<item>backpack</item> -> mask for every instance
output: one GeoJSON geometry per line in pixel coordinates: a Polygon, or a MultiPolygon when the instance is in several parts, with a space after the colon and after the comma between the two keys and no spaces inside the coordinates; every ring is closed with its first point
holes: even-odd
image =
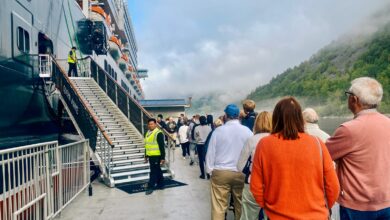
{"type": "Polygon", "coordinates": [[[191,139],[194,140],[195,140],[195,128],[201,124],[196,124],[195,122],[193,128],[192,126],[191,135],[191,139]]]}
{"type": "Polygon", "coordinates": [[[249,177],[251,173],[251,172],[250,168],[252,163],[251,156],[252,156],[251,154],[248,158],[248,159],[242,171],[245,175],[245,183],[249,184],[249,177]]]}

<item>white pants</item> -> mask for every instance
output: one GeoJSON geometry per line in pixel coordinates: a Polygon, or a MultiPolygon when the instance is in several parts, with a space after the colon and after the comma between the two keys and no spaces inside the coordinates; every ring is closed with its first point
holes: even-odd
{"type": "Polygon", "coordinates": [[[198,157],[195,156],[196,143],[192,143],[191,141],[189,148],[190,150],[190,157],[191,161],[196,162],[198,162],[198,157]]]}
{"type": "Polygon", "coordinates": [[[250,185],[248,184],[244,184],[244,186],[242,194],[242,203],[241,216],[240,220],[257,220],[259,217],[260,208],[252,194],[250,190],[250,185]]]}

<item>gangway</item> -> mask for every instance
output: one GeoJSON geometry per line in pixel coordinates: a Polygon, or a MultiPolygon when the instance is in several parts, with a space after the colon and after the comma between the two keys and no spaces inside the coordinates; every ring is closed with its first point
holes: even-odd
{"type": "MultiPolygon", "coordinates": [[[[61,94],[83,135],[90,140],[91,153],[96,159],[102,173],[103,180],[108,186],[113,187],[117,184],[121,183],[134,182],[148,179],[150,170],[149,165],[144,159],[144,151],[143,138],[144,134],[147,130],[147,120],[152,116],[131,96],[102,68],[90,57],[79,60],[79,74],[83,77],[68,77],[62,67],[66,66],[66,63],[52,59],[52,80],[61,94]]],[[[174,155],[170,152],[175,148],[167,148],[167,162],[163,170],[165,177],[173,177],[174,173],[170,168],[170,163],[174,161],[174,155]]],[[[171,144],[173,139],[164,129],[163,131],[171,144]]]]}

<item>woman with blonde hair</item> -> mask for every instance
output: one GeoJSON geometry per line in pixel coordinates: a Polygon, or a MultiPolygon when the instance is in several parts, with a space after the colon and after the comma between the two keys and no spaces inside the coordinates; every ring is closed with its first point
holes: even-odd
{"type": "Polygon", "coordinates": [[[254,220],[258,218],[260,211],[260,207],[256,202],[249,188],[250,176],[251,164],[258,142],[264,137],[268,136],[272,129],[272,121],[270,112],[262,111],[256,118],[253,128],[254,136],[250,137],[247,141],[242,151],[241,152],[237,167],[239,171],[243,171],[246,176],[245,183],[242,195],[242,207],[241,220],[254,220]]]}
{"type": "Polygon", "coordinates": [[[310,135],[304,132],[304,122],[301,107],[297,100],[292,97],[286,97],[278,102],[273,112],[272,122],[273,128],[270,135],[261,139],[257,146],[256,152],[254,156],[252,173],[250,185],[250,189],[259,206],[263,208],[267,216],[273,220],[302,219],[309,219],[324,220],[328,219],[330,214],[328,209],[332,207],[338,197],[340,188],[330,155],[324,143],[318,138],[310,135]]]}

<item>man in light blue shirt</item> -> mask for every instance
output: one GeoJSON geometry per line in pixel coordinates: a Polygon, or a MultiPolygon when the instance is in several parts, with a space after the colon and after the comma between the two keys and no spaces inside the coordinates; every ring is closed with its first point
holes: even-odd
{"type": "Polygon", "coordinates": [[[211,191],[212,211],[211,209],[212,220],[224,220],[226,211],[227,211],[229,199],[229,194],[231,191],[234,200],[235,216],[235,220],[240,219],[241,213],[241,198],[244,185],[244,174],[237,170],[237,163],[242,149],[247,139],[254,134],[246,127],[240,124],[238,119],[240,110],[236,105],[230,104],[225,109],[225,118],[227,122],[222,126],[216,129],[212,135],[210,140],[206,157],[206,166],[207,172],[211,174],[211,191]]]}

